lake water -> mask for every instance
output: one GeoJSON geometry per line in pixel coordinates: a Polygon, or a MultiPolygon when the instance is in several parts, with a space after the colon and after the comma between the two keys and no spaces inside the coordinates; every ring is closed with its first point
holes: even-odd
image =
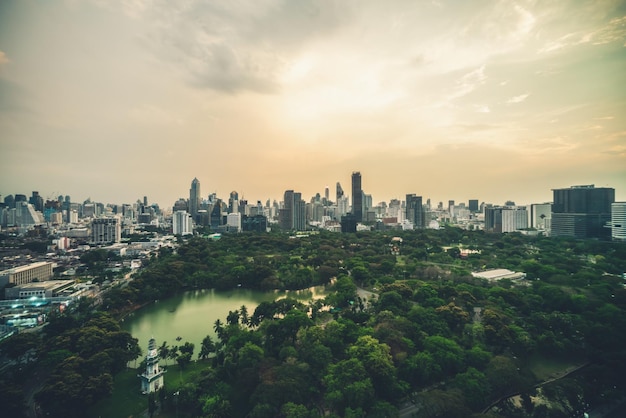
{"type": "MultiPolygon", "coordinates": [[[[149,339],[154,337],[159,347],[165,340],[169,346],[192,342],[195,346],[193,358],[197,358],[202,340],[206,335],[210,335],[217,342],[217,338],[213,329],[214,323],[219,318],[225,325],[228,312],[237,310],[244,304],[250,317],[261,302],[277,300],[288,296],[306,303],[311,300],[320,299],[327,295],[325,288],[322,286],[298,291],[275,291],[267,292],[244,289],[239,289],[227,291],[205,290],[190,291],[151,304],[127,316],[122,323],[122,328],[138,339],[144,356],[146,352],[149,339]]],[[[171,364],[173,360],[167,360],[171,364]]]]}

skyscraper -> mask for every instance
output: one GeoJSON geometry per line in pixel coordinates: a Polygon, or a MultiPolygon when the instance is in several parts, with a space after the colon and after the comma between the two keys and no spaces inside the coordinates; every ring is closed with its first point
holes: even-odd
{"type": "Polygon", "coordinates": [[[173,232],[174,235],[188,235],[193,233],[193,226],[192,222],[191,217],[186,211],[182,210],[178,210],[174,212],[172,220],[173,232]]]}
{"type": "Polygon", "coordinates": [[[189,202],[189,212],[194,220],[200,208],[201,200],[201,194],[200,183],[198,179],[194,178],[191,184],[189,202]]]}
{"type": "Polygon", "coordinates": [[[551,236],[564,236],[578,238],[609,238],[611,229],[605,227],[611,220],[611,205],[615,200],[615,190],[611,188],[597,188],[593,185],[584,185],[561,189],[553,189],[553,196],[551,230],[551,236]]]}
{"type": "Polygon", "coordinates": [[[540,204],[530,204],[530,227],[540,230],[544,231],[549,232],[551,224],[552,204],[550,203],[544,203],[540,204]]]}
{"type": "Polygon", "coordinates": [[[301,197],[301,193],[297,192],[293,194],[294,198],[293,203],[293,229],[298,231],[302,231],[306,229],[306,222],[305,201],[301,197]]]}
{"type": "Polygon", "coordinates": [[[236,191],[232,191],[230,194],[228,206],[228,213],[233,213],[238,212],[238,203],[239,197],[238,199],[238,194],[236,191]]]}
{"type": "Polygon", "coordinates": [[[337,182],[336,185],[336,202],[340,202],[338,201],[344,196],[344,192],[339,182],[337,182]]]}
{"type": "Polygon", "coordinates": [[[111,217],[107,218],[94,218],[91,225],[91,242],[95,244],[118,243],[121,241],[121,226],[120,219],[116,217],[111,217]]]}
{"type": "Polygon", "coordinates": [[[424,213],[422,203],[422,196],[417,196],[414,194],[406,194],[406,203],[405,209],[406,217],[405,219],[409,221],[413,224],[415,229],[423,229],[425,225],[424,224],[424,213]]]}
{"type": "Polygon", "coordinates": [[[613,240],[620,241],[626,241],[626,202],[616,202],[611,204],[611,236],[613,240]]]}
{"type": "Polygon", "coordinates": [[[352,172],[352,214],[355,216],[356,222],[363,222],[363,195],[361,181],[361,176],[360,172],[352,172]]]}
{"type": "Polygon", "coordinates": [[[280,210],[279,215],[279,221],[281,229],[285,230],[289,230],[293,229],[294,225],[293,219],[294,211],[294,190],[286,190],[284,193],[284,204],[283,209],[280,210]]]}

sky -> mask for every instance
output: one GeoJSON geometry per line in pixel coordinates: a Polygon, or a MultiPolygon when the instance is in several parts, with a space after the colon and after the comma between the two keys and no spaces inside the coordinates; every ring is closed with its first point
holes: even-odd
{"type": "Polygon", "coordinates": [[[510,199],[521,205],[552,200],[552,189],[584,184],[616,188],[616,200],[626,200],[626,2],[619,0],[505,0],[501,1],[329,0],[180,1],[158,0],[0,0],[0,195],[38,191],[45,198],[69,194],[74,202],[90,199],[106,203],[131,203],[142,197],[168,208],[180,197],[188,197],[192,178],[199,178],[203,197],[214,192],[225,200],[233,189],[250,202],[281,199],[286,188],[301,191],[305,201],[329,185],[332,197],[338,180],[349,196],[351,172],[361,171],[363,188],[376,203],[412,193],[437,201],[477,199],[499,205],[510,199]]]}

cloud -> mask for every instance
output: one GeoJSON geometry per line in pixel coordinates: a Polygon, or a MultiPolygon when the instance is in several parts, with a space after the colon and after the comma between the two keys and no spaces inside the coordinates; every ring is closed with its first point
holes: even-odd
{"type": "Polygon", "coordinates": [[[517,96],[512,97],[505,102],[508,104],[515,104],[523,102],[531,95],[529,93],[525,93],[517,96]]]}
{"type": "Polygon", "coordinates": [[[472,92],[485,83],[488,77],[485,74],[485,67],[484,65],[465,74],[457,80],[455,88],[447,95],[447,100],[452,100],[460,98],[472,92]]]}
{"type": "Polygon", "coordinates": [[[179,72],[191,87],[211,89],[221,92],[234,93],[249,91],[265,94],[274,94],[280,90],[280,80],[283,72],[288,71],[290,62],[300,53],[302,48],[317,39],[330,36],[351,14],[350,6],[342,2],[323,6],[312,0],[300,1],[262,1],[243,4],[236,2],[207,2],[194,0],[184,3],[131,2],[131,10],[141,10],[144,21],[148,22],[149,29],[142,37],[144,45],[152,50],[159,60],[179,72]]]}
{"type": "Polygon", "coordinates": [[[570,31],[547,41],[538,49],[538,53],[542,54],[554,52],[564,49],[586,44],[595,45],[602,45],[615,42],[624,44],[626,41],[626,17],[623,10],[618,9],[612,12],[620,15],[611,17],[611,11],[608,11],[603,8],[598,8],[594,1],[582,7],[577,9],[579,13],[569,13],[568,16],[573,23],[577,23],[570,31]]]}

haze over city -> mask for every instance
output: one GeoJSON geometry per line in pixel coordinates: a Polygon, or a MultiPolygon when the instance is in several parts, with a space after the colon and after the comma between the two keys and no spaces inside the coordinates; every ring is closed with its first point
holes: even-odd
{"type": "Polygon", "coordinates": [[[511,199],[520,204],[552,200],[552,189],[583,183],[616,188],[615,200],[626,200],[626,4],[622,1],[499,1],[385,1],[271,1],[237,2],[83,1],[0,1],[0,195],[39,191],[42,196],[71,195],[74,201],[132,202],[144,196],[164,207],[187,195],[192,178],[201,180],[203,197],[213,192],[224,198],[233,189],[249,201],[280,199],[286,189],[297,189],[306,199],[339,181],[348,191],[351,171],[361,171],[364,189],[377,202],[416,193],[434,201],[478,199],[499,204],[511,199]]]}

